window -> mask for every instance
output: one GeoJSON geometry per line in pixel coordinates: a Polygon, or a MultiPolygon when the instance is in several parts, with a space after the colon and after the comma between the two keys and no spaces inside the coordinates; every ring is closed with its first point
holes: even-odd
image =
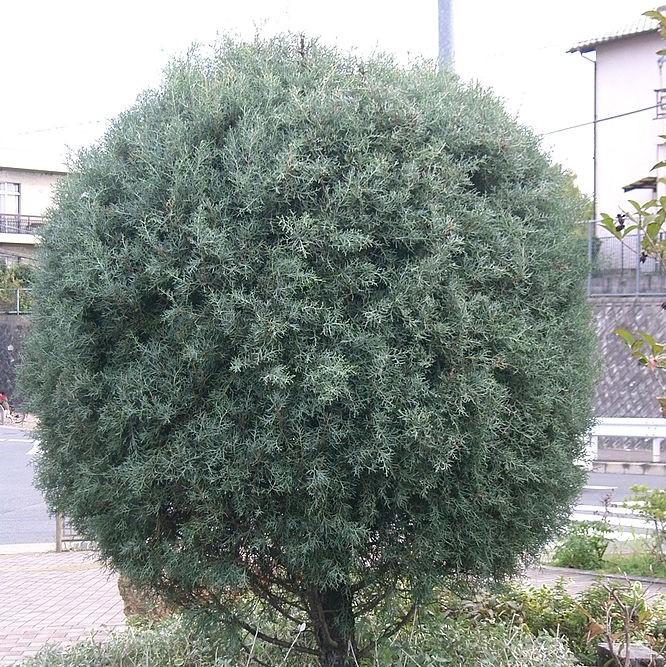
{"type": "Polygon", "coordinates": [[[16,183],[0,182],[0,214],[15,215],[20,215],[20,184],[16,183]]]}

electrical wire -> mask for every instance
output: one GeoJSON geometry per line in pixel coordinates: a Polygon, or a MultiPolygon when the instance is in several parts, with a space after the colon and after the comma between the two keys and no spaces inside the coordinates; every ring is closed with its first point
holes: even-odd
{"type": "Polygon", "coordinates": [[[602,122],[619,118],[655,109],[662,104],[655,104],[650,106],[602,118],[587,122],[569,126],[547,132],[541,134],[541,136],[546,136],[595,124],[602,122]]]}
{"type": "Polygon", "coordinates": [[[63,130],[76,127],[98,124],[110,121],[109,117],[100,119],[91,120],[57,126],[42,128],[38,128],[16,132],[14,136],[22,136],[45,133],[63,130]]]}

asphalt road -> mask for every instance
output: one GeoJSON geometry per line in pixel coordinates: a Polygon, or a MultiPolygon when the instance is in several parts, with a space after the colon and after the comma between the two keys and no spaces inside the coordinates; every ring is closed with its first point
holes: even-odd
{"type": "Polygon", "coordinates": [[[666,488],[666,476],[652,475],[644,475],[589,473],[587,485],[577,503],[587,505],[603,505],[602,498],[608,494],[611,494],[611,502],[620,502],[627,499],[631,496],[630,486],[644,484],[652,488],[666,488]]]}
{"type": "Polygon", "coordinates": [[[51,543],[55,542],[55,521],[49,515],[41,493],[33,487],[33,456],[31,452],[35,443],[29,434],[23,430],[6,426],[0,426],[0,544],[51,543]]]}
{"type": "MultiPolygon", "coordinates": [[[[0,426],[0,545],[35,543],[53,543],[55,539],[55,521],[49,514],[40,492],[35,489],[33,483],[33,460],[35,443],[27,432],[8,426],[0,426]]],[[[612,494],[611,501],[620,502],[631,496],[630,487],[635,484],[647,484],[653,488],[666,488],[666,476],[654,476],[590,473],[586,488],[579,499],[578,504],[600,506],[605,495],[612,494]]]]}

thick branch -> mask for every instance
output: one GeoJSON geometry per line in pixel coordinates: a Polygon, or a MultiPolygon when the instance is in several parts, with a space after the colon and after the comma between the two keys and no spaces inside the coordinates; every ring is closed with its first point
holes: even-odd
{"type": "MultiPolygon", "coordinates": [[[[320,655],[317,651],[301,644],[292,643],[266,634],[234,615],[227,612],[228,618],[234,623],[245,630],[253,636],[255,636],[265,642],[279,647],[293,650],[297,652],[304,653],[315,656],[320,655]]],[[[213,596],[219,608],[225,611],[224,607],[217,596],[213,596]]]]}
{"type": "Polygon", "coordinates": [[[320,655],[317,651],[301,644],[293,643],[268,635],[260,631],[256,628],[238,618],[233,618],[232,621],[241,627],[254,636],[255,636],[263,641],[280,647],[315,656],[320,655]]]}
{"type": "Polygon", "coordinates": [[[280,614],[285,618],[297,624],[301,623],[303,619],[298,619],[289,613],[284,607],[284,603],[291,604],[290,602],[283,599],[279,596],[274,595],[268,588],[262,587],[258,582],[254,582],[250,584],[252,590],[259,598],[263,599],[280,614]]]}

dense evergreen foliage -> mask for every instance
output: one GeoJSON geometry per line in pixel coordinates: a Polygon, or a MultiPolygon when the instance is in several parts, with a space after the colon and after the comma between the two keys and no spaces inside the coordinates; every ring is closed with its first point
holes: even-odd
{"type": "MultiPolygon", "coordinates": [[[[170,68],[163,83],[115,121],[100,144],[82,153],[59,191],[44,238],[35,292],[38,303],[22,375],[41,425],[40,478],[51,506],[69,515],[118,569],[190,606],[205,605],[252,636],[246,589],[260,598],[264,609],[306,624],[293,650],[313,651],[325,665],[347,665],[349,647],[362,654],[354,620],[378,605],[395,605],[409,620],[412,606],[446,575],[500,577],[514,570],[519,557],[536,552],[562,524],[583,477],[572,463],[580,454],[589,411],[592,340],[584,294],[584,254],[572,229],[578,212],[568,180],[540,151],[537,139],[513,120],[491,94],[421,65],[403,69],[383,56],[365,61],[289,37],[247,44],[223,42],[209,56],[194,52],[170,68]]],[[[293,637],[271,638],[261,626],[257,638],[290,644],[293,637]]]]}

